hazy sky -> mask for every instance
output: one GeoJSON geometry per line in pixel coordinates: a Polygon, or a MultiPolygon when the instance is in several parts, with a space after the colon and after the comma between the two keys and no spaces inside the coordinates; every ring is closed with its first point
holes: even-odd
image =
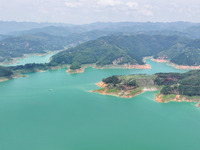
{"type": "Polygon", "coordinates": [[[28,21],[41,22],[61,22],[75,24],[79,24],[95,22],[102,22],[135,21],[139,22],[148,21],[156,22],[171,21],[183,21],[200,22],[200,0],[0,0],[0,20],[28,21]]]}

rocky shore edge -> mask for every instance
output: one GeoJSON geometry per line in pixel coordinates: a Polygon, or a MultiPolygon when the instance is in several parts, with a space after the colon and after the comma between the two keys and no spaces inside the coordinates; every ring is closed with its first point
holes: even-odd
{"type": "Polygon", "coordinates": [[[98,83],[95,84],[99,87],[101,88],[96,90],[92,90],[89,92],[98,93],[104,95],[110,95],[119,97],[124,98],[131,98],[142,93],[146,91],[157,91],[158,89],[154,87],[148,88],[147,87],[141,88],[139,87],[133,90],[123,90],[125,91],[119,90],[111,90],[113,89],[109,90],[110,89],[106,88],[107,84],[106,84],[102,81],[98,83]]]}
{"type": "MultiPolygon", "coordinates": [[[[129,90],[125,91],[109,91],[109,89],[105,87],[108,85],[106,84],[102,81],[95,84],[99,87],[101,88],[99,89],[90,91],[90,92],[97,93],[104,95],[110,95],[119,97],[124,98],[131,98],[142,93],[146,91],[155,91],[160,90],[155,87],[149,88],[144,87],[143,89],[136,89],[136,90],[133,95],[129,90]]],[[[199,107],[200,107],[200,97],[190,97],[182,95],[163,95],[159,93],[158,92],[155,96],[155,101],[159,103],[168,103],[173,101],[176,102],[192,102],[196,103],[196,106],[199,107]]]]}
{"type": "Polygon", "coordinates": [[[176,102],[192,102],[196,103],[196,106],[199,107],[200,107],[200,97],[190,97],[182,95],[171,95],[165,96],[161,94],[157,93],[159,94],[156,94],[155,99],[156,102],[161,103],[168,103],[173,101],[176,102]]]}
{"type": "Polygon", "coordinates": [[[155,62],[162,63],[166,63],[171,66],[177,69],[181,69],[188,70],[192,69],[195,70],[200,69],[200,65],[198,66],[193,66],[179,65],[172,63],[170,61],[163,58],[160,58],[156,59],[152,58],[151,60],[155,62]]]}
{"type": "Polygon", "coordinates": [[[141,65],[138,64],[134,65],[127,64],[121,65],[112,65],[98,66],[94,64],[90,64],[86,65],[83,65],[81,68],[77,69],[70,69],[70,67],[68,66],[69,69],[66,70],[66,72],[72,74],[79,73],[83,73],[85,69],[85,68],[92,67],[96,69],[151,69],[151,66],[149,64],[141,65]]]}

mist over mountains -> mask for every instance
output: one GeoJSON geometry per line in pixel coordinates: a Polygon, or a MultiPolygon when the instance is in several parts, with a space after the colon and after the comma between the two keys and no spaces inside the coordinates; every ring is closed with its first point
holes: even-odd
{"type": "Polygon", "coordinates": [[[142,59],[145,56],[153,55],[155,58],[160,57],[166,57],[174,63],[186,65],[195,65],[199,64],[199,52],[198,38],[200,38],[200,23],[180,22],[166,22],[168,23],[158,22],[155,23],[151,22],[99,22],[90,24],[76,25],[69,24],[47,23],[19,22],[8,22],[0,21],[0,62],[8,61],[12,61],[12,58],[21,57],[25,54],[44,53],[48,51],[63,50],[70,47],[81,46],[69,50],[73,53],[73,57],[68,60],[67,58],[64,60],[63,56],[69,57],[66,52],[61,58],[57,57],[61,54],[57,54],[54,58],[54,63],[63,62],[71,64],[74,62],[77,64],[77,60],[73,61],[72,58],[79,58],[78,64],[82,64],[87,63],[83,60],[86,49],[88,49],[87,54],[88,60],[94,60],[88,63],[109,64],[116,59],[124,56],[124,63],[139,64],[143,64],[142,59]],[[97,57],[93,55],[98,51],[105,51],[103,49],[112,50],[112,56],[117,56],[111,60],[108,51],[103,57],[100,63],[97,57]],[[169,44],[171,37],[173,43],[169,44]],[[184,61],[182,63],[179,58],[184,61]],[[108,61],[104,61],[105,58],[108,61]]]}

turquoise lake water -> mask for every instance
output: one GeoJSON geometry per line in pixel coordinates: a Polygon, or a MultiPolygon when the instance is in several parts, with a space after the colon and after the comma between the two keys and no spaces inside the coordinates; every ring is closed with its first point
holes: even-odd
{"type": "Polygon", "coordinates": [[[52,56],[56,54],[58,52],[54,52],[44,55],[39,56],[35,55],[28,55],[27,57],[23,58],[17,59],[17,62],[13,64],[7,65],[4,66],[11,66],[24,65],[28,63],[48,63],[51,57],[52,56]]]}
{"type": "Polygon", "coordinates": [[[89,91],[98,87],[95,84],[105,77],[113,75],[123,75],[137,73],[143,73],[152,74],[158,72],[186,72],[183,70],[177,70],[163,63],[156,63],[149,60],[146,62],[151,65],[152,69],[145,70],[127,69],[111,69],[99,70],[91,68],[87,68],[83,74],[68,74],[65,72],[66,68],[58,70],[39,73],[29,73],[27,78],[19,78],[0,83],[0,150],[199,150],[200,129],[200,108],[195,107],[194,103],[181,103],[173,102],[165,104],[156,103],[154,100],[155,92],[146,92],[133,98],[127,99],[110,96],[106,96],[94,93],[90,93],[89,91]]]}

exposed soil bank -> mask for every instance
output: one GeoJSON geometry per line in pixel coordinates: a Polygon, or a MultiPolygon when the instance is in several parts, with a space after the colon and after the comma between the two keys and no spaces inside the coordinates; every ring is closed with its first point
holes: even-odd
{"type": "MultiPolygon", "coordinates": [[[[97,83],[96,85],[102,89],[93,90],[89,92],[99,93],[103,95],[110,95],[125,98],[131,98],[142,93],[146,91],[155,91],[159,90],[158,88],[154,87],[148,87],[138,88],[131,90],[119,90],[111,89],[107,88],[107,84],[101,81],[102,82],[97,83]]],[[[155,101],[159,103],[168,103],[172,101],[179,102],[194,102],[198,103],[195,105],[198,107],[200,107],[200,97],[196,96],[191,97],[182,95],[165,95],[158,93],[155,97],[155,101]]]]}
{"type": "Polygon", "coordinates": [[[177,102],[199,102],[195,105],[198,107],[200,107],[200,103],[199,100],[200,102],[200,97],[190,97],[182,95],[168,95],[168,96],[160,94],[157,94],[155,97],[155,101],[159,103],[168,103],[172,101],[177,102]]]}
{"type": "Polygon", "coordinates": [[[200,69],[200,65],[198,66],[193,66],[179,65],[172,63],[170,61],[163,58],[153,59],[153,58],[150,60],[160,63],[169,63],[167,64],[177,69],[182,69],[187,70],[194,69],[197,70],[195,69],[200,69]]]}
{"type": "Polygon", "coordinates": [[[0,82],[4,82],[14,78],[27,77],[26,75],[18,74],[14,75],[13,75],[9,77],[0,77],[0,82]]]}
{"type": "Polygon", "coordinates": [[[142,93],[146,91],[155,91],[158,89],[153,87],[152,88],[148,88],[146,87],[142,88],[140,87],[130,90],[122,90],[110,89],[106,88],[107,84],[105,84],[105,83],[101,81],[102,82],[97,83],[96,85],[102,89],[93,90],[89,92],[99,93],[103,95],[109,95],[125,98],[131,98],[142,93]]]}
{"type": "Polygon", "coordinates": [[[151,66],[149,64],[141,65],[137,64],[135,65],[126,64],[122,65],[112,65],[98,66],[94,66],[94,68],[99,69],[151,69],[151,66]]]}
{"type": "Polygon", "coordinates": [[[79,73],[83,73],[84,71],[84,69],[83,68],[77,69],[74,70],[73,68],[73,70],[69,68],[69,69],[66,70],[66,72],[72,74],[79,73]]]}

